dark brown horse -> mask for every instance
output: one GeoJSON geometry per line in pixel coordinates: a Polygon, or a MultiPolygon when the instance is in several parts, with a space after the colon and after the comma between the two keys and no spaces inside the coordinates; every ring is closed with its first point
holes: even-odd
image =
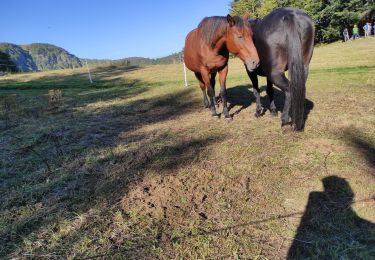
{"type": "Polygon", "coordinates": [[[210,107],[211,112],[213,117],[218,117],[216,110],[214,101],[215,95],[214,90],[215,78],[218,71],[221,87],[220,92],[223,103],[223,112],[226,119],[231,119],[227,106],[226,89],[226,79],[228,71],[228,66],[229,52],[235,54],[245,63],[247,70],[252,71],[258,66],[259,58],[252,40],[253,33],[246,19],[237,16],[233,17],[229,15],[226,17],[207,17],[202,20],[198,27],[189,33],[186,38],[184,53],[184,61],[187,68],[194,72],[198,80],[203,93],[204,103],[205,108],[210,107]],[[210,102],[206,99],[208,94],[210,102]]]}
{"type": "Polygon", "coordinates": [[[295,131],[302,131],[304,127],[304,107],[306,87],[305,86],[308,74],[309,64],[312,57],[314,40],[314,24],[310,17],[303,11],[295,8],[281,8],[273,11],[262,19],[251,20],[250,23],[254,32],[253,38],[260,58],[260,65],[255,71],[247,71],[252,83],[257,104],[256,113],[257,117],[261,115],[263,109],[260,102],[260,98],[257,75],[263,76],[267,76],[267,93],[271,101],[270,110],[272,115],[277,115],[276,107],[273,100],[274,94],[272,84],[274,84],[283,91],[285,92],[285,102],[281,118],[282,126],[287,125],[293,125],[295,131]],[[285,76],[285,70],[289,70],[289,81],[285,76]]]}

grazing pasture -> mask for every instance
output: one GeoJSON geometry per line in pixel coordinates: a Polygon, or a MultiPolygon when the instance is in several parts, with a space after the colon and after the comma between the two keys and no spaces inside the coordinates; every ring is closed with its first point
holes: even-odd
{"type": "MultiPolygon", "coordinates": [[[[318,259],[371,259],[375,253],[375,38],[343,43],[335,43],[315,48],[307,84],[307,120],[304,133],[281,132],[279,119],[270,116],[269,110],[260,118],[254,117],[255,103],[247,74],[239,59],[230,59],[227,85],[230,112],[234,120],[229,123],[223,118],[214,121],[202,105],[202,93],[192,73],[188,75],[190,87],[183,87],[183,64],[150,66],[145,68],[129,67],[108,67],[93,69],[94,84],[90,85],[85,69],[51,71],[0,77],[0,258],[112,258],[145,259],[161,258],[254,259],[273,259],[313,255],[318,259]]],[[[260,79],[263,107],[270,106],[265,92],[265,78],[260,79]]],[[[283,102],[283,93],[276,91],[276,105],[280,112],[283,102]]]]}

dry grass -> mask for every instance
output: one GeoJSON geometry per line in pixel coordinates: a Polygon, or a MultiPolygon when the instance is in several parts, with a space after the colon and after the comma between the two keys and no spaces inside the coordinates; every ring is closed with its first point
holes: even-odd
{"type": "MultiPolygon", "coordinates": [[[[305,133],[282,133],[279,119],[270,117],[269,113],[258,119],[253,116],[255,109],[252,95],[247,88],[249,81],[239,60],[231,60],[228,83],[234,121],[229,124],[223,120],[213,121],[202,107],[201,93],[193,76],[189,74],[189,88],[183,88],[182,65],[167,65],[142,68],[97,70],[93,72],[94,84],[90,85],[84,70],[69,70],[7,76],[0,79],[0,95],[16,95],[16,103],[22,107],[15,124],[0,131],[0,257],[7,258],[130,258],[134,259],[207,258],[275,259],[289,256],[334,259],[371,259],[375,254],[375,179],[375,108],[374,103],[375,71],[375,38],[346,43],[337,43],[315,49],[308,84],[309,113],[305,133]],[[64,110],[48,112],[47,91],[53,88],[63,90],[64,110]],[[322,180],[332,185],[323,189],[322,180]]],[[[284,96],[277,92],[277,103],[280,110],[284,96]]],[[[267,97],[262,97],[263,106],[268,106],[267,97]]]]}

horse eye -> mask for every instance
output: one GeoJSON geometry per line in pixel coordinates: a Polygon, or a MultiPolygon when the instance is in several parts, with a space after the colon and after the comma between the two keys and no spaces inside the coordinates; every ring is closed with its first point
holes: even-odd
{"type": "Polygon", "coordinates": [[[238,38],[241,39],[244,37],[242,35],[238,35],[238,38]]]}

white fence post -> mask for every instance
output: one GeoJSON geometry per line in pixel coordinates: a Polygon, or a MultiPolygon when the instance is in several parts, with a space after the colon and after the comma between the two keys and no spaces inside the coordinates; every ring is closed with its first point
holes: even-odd
{"type": "Polygon", "coordinates": [[[185,87],[189,86],[188,85],[187,78],[186,67],[185,63],[183,63],[184,67],[184,79],[185,87]]]}
{"type": "Polygon", "coordinates": [[[93,83],[90,71],[87,61],[87,59],[85,59],[85,61],[88,72],[90,83],[93,83]]]}

